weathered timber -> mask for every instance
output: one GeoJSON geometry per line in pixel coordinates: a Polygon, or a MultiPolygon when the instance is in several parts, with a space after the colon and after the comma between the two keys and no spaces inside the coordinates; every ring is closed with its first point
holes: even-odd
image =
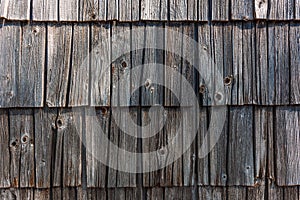
{"type": "Polygon", "coordinates": [[[46,28],[44,24],[32,24],[30,25],[26,25],[22,27],[22,32],[21,55],[21,60],[18,72],[19,73],[17,81],[18,88],[17,101],[16,106],[23,107],[39,107],[43,106],[44,96],[44,80],[45,62],[46,40],[46,28]]]}
{"type": "Polygon", "coordinates": [[[35,21],[58,21],[58,0],[32,0],[32,19],[35,21]]]}
{"type": "Polygon", "coordinates": [[[21,26],[19,22],[14,24],[0,25],[0,50],[1,54],[0,65],[0,71],[1,77],[0,81],[1,85],[0,90],[0,107],[13,107],[16,100],[18,94],[16,88],[18,87],[16,77],[18,72],[17,68],[19,67],[20,63],[21,31],[21,26]]]}
{"type": "Polygon", "coordinates": [[[56,127],[57,109],[53,108],[54,109],[45,108],[41,109],[36,109],[34,112],[34,120],[35,138],[34,136],[35,142],[35,172],[36,188],[50,188],[51,184],[52,164],[53,154],[51,153],[55,150],[53,148],[54,136],[56,133],[56,127]]]}
{"type": "MultiPolygon", "coordinates": [[[[162,128],[164,116],[159,112],[161,107],[154,107],[151,109],[143,108],[141,115],[141,124],[144,128],[142,130],[142,136],[146,136],[142,140],[142,152],[145,153],[143,156],[143,170],[151,169],[151,165],[152,166],[158,169],[162,166],[165,161],[166,157],[162,154],[158,153],[154,154],[146,154],[147,153],[155,152],[155,151],[159,152],[163,151],[163,146],[160,140],[163,136],[163,132],[162,128]]],[[[157,170],[146,173],[143,173],[143,187],[150,187],[159,186],[161,181],[161,170],[157,170]]]]}
{"type": "Polygon", "coordinates": [[[79,1],[77,0],[58,0],[59,7],[58,10],[58,17],[59,21],[78,21],[79,11],[79,1]]]}
{"type": "Polygon", "coordinates": [[[66,106],[67,98],[67,94],[69,75],[70,66],[71,62],[72,40],[72,33],[73,29],[72,26],[64,24],[57,25],[51,24],[53,25],[48,26],[47,45],[48,46],[47,51],[47,93],[46,102],[47,106],[52,107],[57,107],[66,106]]]}
{"type": "Polygon", "coordinates": [[[1,3],[0,12],[2,12],[0,16],[10,20],[29,20],[30,18],[30,0],[20,0],[16,1],[8,0],[2,0],[1,3]]]}
{"type": "Polygon", "coordinates": [[[231,19],[234,20],[253,20],[254,2],[256,0],[232,0],[231,3],[231,19]]]}
{"type": "MultiPolygon", "coordinates": [[[[169,3],[169,12],[170,20],[175,21],[184,21],[188,20],[195,21],[197,20],[198,8],[197,6],[198,2],[194,0],[171,0],[169,3]]],[[[208,8],[202,7],[204,10],[204,11],[201,10],[201,12],[206,13],[205,10],[208,8]]]]}
{"type": "Polygon", "coordinates": [[[275,0],[271,2],[269,2],[268,7],[269,7],[268,16],[269,14],[268,19],[273,20],[290,20],[294,18],[294,11],[295,1],[298,1],[296,0],[287,0],[283,1],[279,0],[275,0]]]}
{"type": "Polygon", "coordinates": [[[167,166],[161,170],[161,186],[182,186],[183,184],[182,156],[176,160],[174,156],[176,156],[176,152],[182,152],[182,138],[175,138],[182,130],[182,114],[179,108],[170,108],[165,111],[165,116],[166,120],[165,125],[163,130],[164,132],[163,138],[160,139],[160,144],[161,142],[164,146],[168,144],[168,148],[164,148],[159,152],[166,157],[165,160],[164,166],[171,160],[175,160],[173,163],[167,166]]]}
{"type": "Polygon", "coordinates": [[[229,14],[230,10],[229,3],[230,5],[230,0],[214,0],[216,1],[212,1],[212,19],[214,21],[228,21],[229,19],[229,14]]]}
{"type": "Polygon", "coordinates": [[[300,153],[300,111],[299,107],[276,107],[276,120],[275,151],[276,161],[275,159],[276,167],[276,176],[277,174],[276,180],[277,184],[281,186],[292,185],[300,185],[300,161],[299,163],[300,153]]]}
{"type": "MultiPolygon", "coordinates": [[[[270,23],[268,29],[268,60],[269,64],[268,68],[269,73],[273,72],[272,77],[269,78],[269,83],[274,91],[274,104],[279,105],[285,105],[289,104],[290,91],[289,87],[290,87],[289,59],[290,55],[289,48],[289,23],[270,23]]],[[[271,93],[268,95],[272,95],[272,91],[271,93]]]]}
{"type": "Polygon", "coordinates": [[[255,19],[267,19],[268,8],[269,2],[264,0],[254,0],[254,15],[255,19]]]}
{"type": "Polygon", "coordinates": [[[253,130],[254,126],[253,119],[253,107],[249,106],[245,106],[241,108],[239,107],[231,107],[230,110],[229,126],[228,155],[227,159],[228,165],[228,185],[254,186],[254,172],[255,168],[254,163],[254,157],[253,153],[254,151],[253,130]]]}
{"type": "Polygon", "coordinates": [[[10,187],[11,183],[10,178],[10,152],[8,146],[10,144],[9,133],[9,125],[8,112],[5,110],[0,110],[0,188],[3,188],[10,187]]]}
{"type": "Polygon", "coordinates": [[[168,1],[166,0],[155,0],[151,1],[147,0],[142,0],[140,1],[141,5],[141,20],[151,20],[160,21],[164,21],[168,19],[168,1]]]}
{"type": "Polygon", "coordinates": [[[85,0],[80,2],[79,19],[79,21],[102,21],[106,20],[106,14],[107,10],[106,8],[107,4],[105,0],[85,0]]]}
{"type": "Polygon", "coordinates": [[[112,89],[111,96],[112,94],[112,99],[111,106],[130,106],[131,78],[131,58],[130,54],[131,34],[131,29],[129,24],[124,24],[112,27],[112,33],[113,35],[111,45],[113,63],[112,64],[112,89]]]}
{"type": "Polygon", "coordinates": [[[78,109],[75,110],[66,109],[59,111],[58,116],[56,122],[57,127],[57,131],[55,136],[55,141],[53,145],[54,151],[53,150],[54,155],[53,166],[53,186],[80,186],[81,184],[82,171],[81,164],[81,151],[82,141],[81,143],[82,135],[82,110],[78,109]]]}
{"type": "Polygon", "coordinates": [[[34,144],[35,139],[34,135],[34,131],[33,110],[10,110],[9,114],[10,126],[10,153],[11,157],[10,161],[11,165],[10,164],[10,169],[11,187],[35,187],[35,177],[34,144]]]}
{"type": "Polygon", "coordinates": [[[101,132],[107,135],[109,131],[110,110],[104,107],[96,110],[90,109],[86,109],[86,123],[85,121],[86,127],[85,132],[86,142],[84,143],[86,150],[86,157],[87,179],[87,187],[99,187],[104,188],[106,185],[106,165],[102,164],[100,158],[105,159],[109,150],[105,146],[103,142],[104,138],[102,138],[100,134],[101,132]],[[106,155],[103,157],[99,157],[102,155],[106,155]]]}
{"type": "Polygon", "coordinates": [[[225,199],[226,197],[226,189],[223,187],[199,187],[198,191],[199,195],[199,200],[203,200],[210,199],[214,200],[221,199],[225,199]]]}
{"type": "Polygon", "coordinates": [[[254,27],[252,22],[238,22],[233,25],[233,74],[234,84],[232,94],[233,92],[232,101],[232,105],[238,104],[236,105],[253,104],[253,84],[255,65],[255,61],[254,48],[255,46],[253,34],[254,34],[254,27]]]}
{"type": "Polygon", "coordinates": [[[265,22],[258,22],[256,25],[256,50],[255,54],[256,58],[256,70],[255,68],[257,81],[256,87],[253,88],[254,94],[254,98],[258,105],[272,105],[274,100],[274,93],[273,82],[274,80],[273,75],[274,77],[274,72],[271,67],[269,69],[268,64],[268,44],[266,41],[268,40],[267,35],[267,23],[265,22]]]}
{"type": "Polygon", "coordinates": [[[261,185],[264,180],[264,176],[265,178],[270,172],[271,171],[267,169],[267,164],[268,160],[267,160],[269,151],[268,148],[268,139],[269,135],[273,135],[273,113],[272,108],[266,107],[257,107],[256,106],[254,115],[255,121],[254,120],[255,126],[255,166],[255,184],[261,185]]]}
{"type": "Polygon", "coordinates": [[[118,9],[119,15],[118,17],[119,21],[124,21],[128,22],[137,21],[139,20],[139,9],[140,1],[138,0],[119,0],[118,5],[118,9]]]}
{"type": "MultiPolygon", "coordinates": [[[[203,106],[200,110],[199,116],[194,119],[199,120],[199,126],[198,133],[196,139],[196,146],[195,151],[199,150],[202,146],[206,146],[209,145],[209,141],[208,136],[205,141],[205,137],[208,133],[208,115],[207,111],[208,109],[204,107],[203,106]]],[[[205,156],[204,158],[200,157],[196,153],[196,161],[197,163],[195,167],[196,167],[196,174],[198,183],[196,184],[201,186],[205,185],[209,185],[209,181],[210,171],[208,165],[209,167],[209,155],[205,156]]],[[[194,122],[197,123],[197,122],[198,121],[194,122]]]]}
{"type": "Polygon", "coordinates": [[[92,50],[90,54],[91,60],[90,65],[91,63],[90,69],[91,73],[90,82],[91,93],[90,100],[91,98],[90,106],[108,106],[111,104],[110,99],[111,95],[111,91],[110,87],[111,83],[111,70],[110,66],[111,62],[111,44],[110,40],[111,26],[109,25],[94,24],[91,28],[91,44],[92,50]]]}
{"type": "Polygon", "coordinates": [[[290,26],[290,30],[289,34],[290,38],[289,39],[290,47],[289,51],[290,55],[290,94],[290,104],[300,104],[300,67],[299,69],[300,63],[300,56],[299,58],[300,52],[300,30],[299,23],[291,23],[290,26]]]}
{"type": "MultiPolygon", "coordinates": [[[[219,138],[218,137],[218,141],[212,150],[209,155],[209,159],[210,163],[209,162],[210,178],[210,184],[208,185],[217,186],[223,186],[227,185],[227,182],[229,178],[229,174],[228,173],[229,169],[227,169],[227,163],[232,161],[227,157],[228,147],[228,142],[229,132],[228,127],[229,119],[226,119],[225,123],[222,126],[222,132],[219,138]]],[[[210,128],[216,127],[221,125],[219,124],[215,121],[215,123],[210,122],[209,127],[210,125],[210,128]]],[[[211,108],[210,107],[209,114],[209,119],[211,118],[212,112],[211,108]]],[[[210,136],[211,138],[212,139],[216,140],[216,138],[212,138],[214,136],[210,136]]],[[[214,109],[218,109],[219,108],[214,108],[214,109]]],[[[217,110],[214,111],[217,112],[217,110]]]]}
{"type": "Polygon", "coordinates": [[[69,94],[68,105],[73,107],[80,106],[87,106],[89,103],[89,76],[90,72],[89,59],[89,25],[78,25],[80,24],[74,26],[73,31],[72,46],[71,69],[70,83],[69,87],[70,89],[69,94]]]}
{"type": "Polygon", "coordinates": [[[203,106],[207,106],[212,104],[212,96],[214,92],[213,87],[213,63],[211,62],[212,54],[212,46],[211,41],[210,26],[207,24],[200,24],[198,27],[198,51],[199,56],[195,58],[198,58],[199,68],[199,87],[196,91],[200,90],[199,91],[200,98],[200,102],[203,106]]]}

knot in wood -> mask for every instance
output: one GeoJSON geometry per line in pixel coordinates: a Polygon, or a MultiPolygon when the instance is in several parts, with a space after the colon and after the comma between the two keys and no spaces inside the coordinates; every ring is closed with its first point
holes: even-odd
{"type": "Polygon", "coordinates": [[[29,140],[29,136],[26,134],[24,134],[21,139],[22,144],[27,144],[29,140]]]}
{"type": "Polygon", "coordinates": [[[56,124],[57,128],[63,128],[63,120],[61,119],[57,119],[56,124]]]}
{"type": "Polygon", "coordinates": [[[201,86],[200,84],[199,91],[202,95],[203,94],[206,92],[206,87],[203,83],[201,86]]]}
{"type": "Polygon", "coordinates": [[[127,67],[127,65],[126,61],[122,61],[121,64],[122,67],[125,68],[127,67]]]}
{"type": "Polygon", "coordinates": [[[233,76],[231,75],[224,78],[224,85],[227,86],[231,85],[233,80],[233,76]]]}
{"type": "Polygon", "coordinates": [[[12,147],[17,148],[19,145],[19,141],[20,140],[16,139],[12,141],[10,145],[10,147],[12,147]]]}
{"type": "Polygon", "coordinates": [[[223,97],[222,94],[217,92],[215,95],[215,100],[217,101],[221,101],[223,97]]]}
{"type": "Polygon", "coordinates": [[[151,84],[151,80],[149,79],[148,78],[145,82],[145,87],[148,88],[149,88],[151,84]]]}

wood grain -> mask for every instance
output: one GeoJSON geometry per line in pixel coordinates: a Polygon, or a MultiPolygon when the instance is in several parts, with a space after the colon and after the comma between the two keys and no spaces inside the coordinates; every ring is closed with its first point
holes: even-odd
{"type": "Polygon", "coordinates": [[[10,151],[8,147],[10,143],[9,125],[8,112],[4,110],[0,110],[0,161],[0,188],[5,188],[10,187],[11,184],[10,179],[10,151]]]}
{"type": "Polygon", "coordinates": [[[2,0],[1,5],[2,7],[3,17],[10,20],[29,20],[30,18],[30,0],[22,0],[16,1],[6,0],[2,0]]]}
{"type": "Polygon", "coordinates": [[[72,48],[71,67],[70,71],[71,69],[70,86],[69,84],[70,89],[69,93],[68,106],[76,107],[77,106],[85,106],[89,105],[89,82],[90,76],[89,78],[90,73],[89,56],[89,25],[75,25],[73,29],[72,48]]]}
{"type": "Polygon", "coordinates": [[[34,130],[33,111],[28,109],[29,110],[10,110],[9,114],[10,126],[10,153],[11,157],[10,164],[11,162],[10,172],[11,182],[13,187],[35,187],[35,177],[34,144],[35,139],[34,134],[34,130]]]}
{"type": "Polygon", "coordinates": [[[110,89],[111,81],[111,40],[110,41],[111,25],[106,25],[94,24],[91,29],[92,34],[91,38],[91,42],[92,52],[90,53],[91,59],[91,65],[90,69],[91,73],[91,80],[90,84],[91,92],[90,100],[91,98],[90,106],[108,106],[112,103],[110,101],[111,93],[111,87],[110,89]]]}
{"type": "Polygon", "coordinates": [[[107,155],[108,151],[108,148],[103,147],[102,142],[103,138],[99,134],[101,130],[103,133],[108,135],[109,131],[110,112],[111,111],[104,107],[96,110],[88,109],[86,111],[86,115],[85,119],[86,127],[85,133],[86,141],[84,144],[86,148],[86,157],[87,179],[87,187],[99,187],[104,188],[106,185],[106,166],[101,163],[99,159],[102,154],[107,155]]]}
{"type": "Polygon", "coordinates": [[[166,0],[154,0],[150,1],[146,0],[142,0],[140,1],[141,5],[141,20],[151,20],[160,21],[164,21],[168,19],[168,1],[166,0]]]}
{"type": "Polygon", "coordinates": [[[287,107],[276,107],[276,134],[275,138],[276,138],[275,144],[276,168],[276,172],[277,176],[276,179],[277,184],[281,186],[288,185],[299,185],[300,164],[299,159],[300,161],[300,134],[299,129],[300,123],[300,111],[299,107],[295,107],[291,108],[287,107]]]}
{"type": "Polygon", "coordinates": [[[58,12],[58,17],[59,21],[78,21],[79,11],[79,4],[78,6],[79,1],[75,0],[58,0],[59,6],[58,12]]]}
{"type": "Polygon", "coordinates": [[[72,26],[68,25],[57,25],[51,24],[53,25],[48,26],[47,45],[48,46],[47,51],[47,64],[48,62],[47,69],[47,93],[46,102],[47,106],[52,107],[59,107],[66,106],[67,98],[67,94],[69,75],[70,66],[71,62],[72,40],[72,34],[73,30],[72,26]]]}
{"type": "Polygon", "coordinates": [[[241,108],[239,107],[230,107],[229,131],[228,156],[228,185],[233,185],[254,186],[254,157],[253,153],[254,151],[253,130],[254,126],[253,121],[253,108],[250,106],[245,106],[241,108]]]}
{"type": "Polygon", "coordinates": [[[32,0],[32,19],[36,21],[58,21],[58,8],[59,8],[58,4],[58,0],[32,0]]]}
{"type": "Polygon", "coordinates": [[[253,0],[232,0],[231,3],[231,19],[234,20],[253,20],[254,3],[253,0]]]}
{"type": "Polygon", "coordinates": [[[300,102],[300,70],[298,66],[300,66],[300,59],[298,55],[300,54],[300,32],[299,23],[291,23],[290,26],[290,31],[289,35],[290,47],[289,51],[290,53],[290,96],[291,94],[290,100],[290,104],[299,104],[300,102]]]}
{"type": "Polygon", "coordinates": [[[290,20],[294,18],[294,12],[295,0],[289,0],[283,1],[279,0],[275,0],[269,3],[269,15],[268,19],[273,20],[290,20]]]}
{"type": "Polygon", "coordinates": [[[1,82],[0,93],[0,107],[13,107],[18,97],[17,88],[18,87],[17,82],[17,77],[16,79],[18,73],[17,69],[20,65],[20,59],[21,37],[21,27],[19,22],[14,24],[0,25],[0,50],[1,54],[0,65],[1,82]]]}
{"type": "Polygon", "coordinates": [[[35,109],[34,113],[35,143],[35,172],[36,188],[48,188],[51,186],[52,164],[53,155],[52,152],[54,151],[53,146],[54,141],[54,137],[56,133],[56,127],[57,109],[42,108],[44,109],[35,109]]]}
{"type": "Polygon", "coordinates": [[[274,104],[279,105],[285,105],[289,104],[289,100],[290,92],[289,88],[290,86],[289,63],[289,59],[290,53],[288,43],[289,45],[289,28],[288,23],[270,23],[268,30],[268,36],[269,40],[268,43],[268,47],[269,51],[268,52],[269,72],[274,72],[269,80],[271,87],[273,87],[275,100],[274,104]]]}

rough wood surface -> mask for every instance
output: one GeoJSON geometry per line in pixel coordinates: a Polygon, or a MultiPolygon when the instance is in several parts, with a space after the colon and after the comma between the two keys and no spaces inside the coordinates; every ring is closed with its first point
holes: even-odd
{"type": "Polygon", "coordinates": [[[264,0],[254,0],[254,15],[255,19],[267,19],[268,9],[269,2],[264,0]]]}
{"type": "Polygon", "coordinates": [[[43,106],[44,80],[45,45],[45,26],[41,24],[37,25],[37,24],[22,26],[19,24],[8,24],[0,27],[1,41],[0,48],[3,53],[0,61],[1,71],[1,84],[6,87],[1,87],[0,92],[1,94],[0,107],[39,107],[43,106]]]}
{"type": "Polygon", "coordinates": [[[128,21],[126,22],[133,21],[138,21],[139,19],[139,9],[140,1],[138,0],[119,0],[118,5],[118,9],[119,15],[118,17],[119,21],[128,21]]]}
{"type": "Polygon", "coordinates": [[[58,21],[58,0],[32,0],[32,19],[36,21],[58,21]]]}
{"type": "Polygon", "coordinates": [[[10,152],[8,146],[10,143],[9,125],[8,112],[4,110],[0,110],[0,188],[3,188],[10,187],[10,152]]]}
{"type": "Polygon", "coordinates": [[[10,128],[10,153],[11,157],[10,164],[11,162],[10,171],[11,185],[14,187],[35,187],[35,176],[34,141],[35,140],[34,133],[34,127],[33,114],[32,110],[12,110],[9,112],[10,128]]]}
{"type": "Polygon", "coordinates": [[[297,0],[295,0],[295,19],[298,20],[300,19],[300,2],[297,0]]]}
{"type": "Polygon", "coordinates": [[[266,107],[257,107],[256,106],[254,116],[255,114],[255,142],[255,176],[255,184],[261,185],[264,180],[264,176],[265,178],[270,172],[267,168],[267,163],[269,158],[268,153],[270,153],[268,149],[268,139],[269,135],[273,135],[273,113],[272,108],[266,107]]]}
{"type": "Polygon", "coordinates": [[[10,20],[29,20],[30,18],[30,0],[21,0],[17,1],[7,0],[2,0],[1,2],[2,16],[0,16],[10,20]]]}
{"type": "MultiPolygon", "coordinates": [[[[176,152],[181,152],[182,150],[182,143],[180,141],[176,140],[176,146],[173,140],[175,140],[175,136],[179,134],[179,131],[182,131],[182,121],[181,123],[182,118],[182,114],[178,108],[173,108],[175,109],[167,109],[165,113],[166,120],[164,128],[164,135],[160,142],[161,143],[165,146],[170,144],[173,143],[173,145],[170,145],[169,148],[165,148],[161,151],[159,152],[166,156],[165,161],[165,163],[169,162],[169,161],[174,159],[175,153],[176,152]]],[[[181,157],[171,164],[162,169],[161,179],[161,186],[182,186],[183,184],[183,176],[182,161],[182,157],[181,157]]]]}
{"type": "Polygon", "coordinates": [[[166,0],[151,0],[153,1],[146,0],[142,0],[140,1],[141,5],[141,20],[149,20],[164,21],[168,19],[168,1],[166,0]]]}
{"type": "Polygon", "coordinates": [[[35,172],[36,188],[49,188],[51,185],[51,179],[53,163],[52,162],[53,157],[52,152],[54,151],[53,146],[55,136],[56,132],[56,127],[57,109],[51,109],[46,108],[42,109],[34,110],[35,140],[35,172]]]}
{"type": "Polygon", "coordinates": [[[111,1],[107,1],[107,14],[106,19],[109,20],[118,20],[119,12],[118,2],[120,1],[117,0],[109,0],[111,1]]]}
{"type": "Polygon", "coordinates": [[[253,34],[254,34],[254,27],[252,22],[238,22],[233,25],[233,75],[234,81],[232,103],[233,105],[238,104],[238,105],[249,104],[253,104],[253,86],[254,80],[255,60],[254,50],[255,46],[253,34]]]}
{"type": "Polygon", "coordinates": [[[277,184],[281,186],[286,185],[299,185],[300,183],[299,176],[300,178],[300,161],[299,163],[300,155],[300,111],[300,107],[287,108],[289,107],[278,107],[276,110],[276,133],[275,137],[276,139],[275,143],[276,169],[276,176],[277,184]]]}
{"type": "Polygon", "coordinates": [[[294,11],[295,1],[298,1],[296,0],[284,0],[286,1],[279,0],[275,0],[269,3],[269,15],[268,19],[273,20],[290,20],[294,18],[294,11]]]}
{"type": "Polygon", "coordinates": [[[86,140],[84,144],[86,149],[86,157],[87,179],[87,187],[99,187],[104,188],[106,185],[106,166],[100,162],[99,158],[102,154],[107,155],[108,149],[101,145],[103,138],[99,134],[101,130],[103,133],[108,135],[109,131],[110,112],[107,108],[103,107],[103,108],[95,110],[89,109],[86,110],[85,124],[86,124],[85,134],[86,140]]]}
{"type": "MultiPolygon", "coordinates": [[[[181,23],[178,23],[174,25],[170,25],[165,28],[167,28],[165,38],[165,44],[167,52],[166,51],[165,60],[166,58],[165,64],[175,73],[181,73],[183,68],[182,63],[182,59],[184,59],[182,53],[182,49],[183,39],[182,37],[178,38],[174,36],[173,32],[178,32],[180,36],[183,32],[183,28],[181,23]]],[[[179,106],[182,101],[182,97],[177,95],[179,94],[180,96],[181,92],[181,76],[179,81],[175,75],[165,72],[164,77],[166,86],[170,86],[170,88],[165,87],[164,105],[167,106],[179,106]]]]}
{"type": "Polygon", "coordinates": [[[214,0],[216,1],[212,1],[211,8],[212,6],[212,20],[215,21],[228,21],[229,19],[229,14],[230,10],[229,6],[230,4],[230,0],[214,0]]]}
{"type": "Polygon", "coordinates": [[[199,56],[197,57],[199,60],[199,69],[200,67],[199,76],[199,84],[198,88],[199,92],[200,102],[203,106],[207,106],[212,104],[212,96],[214,92],[213,89],[213,79],[212,75],[213,69],[213,63],[211,62],[212,54],[212,49],[210,27],[208,24],[201,24],[198,26],[198,30],[199,56]]]}
{"type": "MultiPolygon", "coordinates": [[[[202,147],[204,145],[208,145],[209,143],[209,139],[205,140],[205,137],[207,133],[208,129],[208,117],[207,108],[203,107],[201,109],[200,107],[200,112],[198,118],[196,116],[196,120],[199,120],[199,127],[197,136],[196,140],[196,151],[202,147]]],[[[199,158],[196,153],[196,161],[197,163],[195,167],[196,167],[197,181],[198,181],[197,185],[201,185],[201,186],[205,185],[209,185],[209,178],[210,174],[209,163],[209,155],[203,158],[199,158]]]]}
{"type": "MultiPolygon", "coordinates": [[[[143,108],[141,113],[142,117],[141,125],[145,127],[147,126],[147,128],[143,128],[142,135],[148,136],[152,135],[156,133],[153,137],[144,138],[142,141],[142,151],[143,153],[147,153],[158,151],[163,147],[160,141],[160,140],[163,136],[163,130],[160,130],[160,123],[163,119],[163,116],[159,115],[158,113],[159,109],[159,107],[151,109],[143,108]],[[155,116],[157,113],[158,115],[159,116],[155,116]]],[[[160,185],[161,179],[161,170],[157,170],[148,173],[144,173],[143,176],[143,186],[146,187],[152,187],[160,185]]],[[[144,154],[143,159],[143,169],[147,170],[151,166],[159,167],[161,164],[165,162],[165,156],[157,153],[157,154],[152,157],[145,154],[144,154]]]]}
{"type": "Polygon", "coordinates": [[[12,24],[0,25],[0,50],[1,54],[0,65],[1,82],[0,93],[0,107],[13,107],[15,103],[17,98],[19,98],[16,87],[18,87],[17,82],[17,77],[16,79],[18,73],[17,69],[20,65],[21,32],[21,27],[20,23],[15,23],[17,24],[12,24]]]}
{"type": "Polygon", "coordinates": [[[106,25],[94,24],[91,29],[91,43],[92,51],[90,54],[91,58],[90,67],[91,75],[90,86],[91,94],[91,99],[90,106],[108,106],[112,103],[110,102],[111,92],[111,87],[110,89],[111,81],[111,72],[110,68],[111,60],[111,41],[110,43],[111,25],[106,25]]]}
{"type": "Polygon", "coordinates": [[[290,30],[289,34],[290,38],[289,39],[290,43],[290,47],[289,51],[290,55],[290,95],[291,95],[290,99],[290,103],[293,104],[300,104],[300,67],[299,69],[300,63],[300,56],[299,58],[300,52],[300,24],[298,23],[291,23],[290,26],[290,30]]]}
{"type": "Polygon", "coordinates": [[[81,150],[82,146],[82,111],[78,109],[78,110],[67,110],[60,111],[56,122],[57,124],[57,134],[55,150],[55,167],[54,173],[55,177],[53,183],[56,186],[81,186],[82,168],[82,154],[81,150]],[[56,163],[61,163],[61,169],[56,163]]]}
{"type": "Polygon", "coordinates": [[[107,5],[105,0],[85,0],[80,2],[79,19],[81,21],[102,21],[106,20],[106,7],[107,5]]]}
{"type": "Polygon", "coordinates": [[[112,98],[111,106],[130,106],[131,80],[131,57],[130,52],[131,38],[130,24],[121,24],[123,25],[113,26],[112,29],[112,33],[113,35],[111,43],[112,51],[112,59],[114,59],[112,65],[112,90],[111,94],[112,98]]]}
{"type": "Polygon", "coordinates": [[[255,96],[255,101],[259,105],[272,105],[274,101],[274,90],[273,85],[274,77],[273,79],[274,73],[272,66],[269,69],[268,64],[268,52],[267,33],[266,23],[264,22],[260,22],[256,24],[256,70],[255,68],[257,81],[256,88],[253,89],[255,96]]]}
{"type": "Polygon", "coordinates": [[[59,21],[78,21],[79,11],[79,1],[77,0],[58,0],[59,7],[58,10],[58,17],[59,21]]]}
{"type": "Polygon", "coordinates": [[[274,91],[275,101],[274,103],[277,105],[285,105],[289,104],[290,91],[289,86],[290,88],[289,56],[290,58],[289,43],[289,27],[288,23],[270,23],[268,30],[268,34],[269,42],[268,40],[269,48],[268,55],[269,69],[269,73],[274,70],[274,75],[268,80],[272,82],[271,83],[274,91]],[[273,86],[272,81],[274,84],[273,86]]]}
{"type": "Polygon", "coordinates": [[[70,86],[69,84],[70,89],[69,93],[68,106],[76,107],[77,106],[85,106],[89,105],[89,78],[90,73],[89,58],[89,37],[90,39],[89,32],[89,25],[75,25],[73,29],[72,48],[71,67],[70,86]]]}
{"type": "Polygon", "coordinates": [[[132,67],[139,67],[138,73],[134,72],[130,75],[132,75],[132,93],[134,93],[131,98],[131,105],[153,106],[154,105],[163,105],[164,88],[156,83],[158,81],[163,82],[164,72],[164,66],[158,65],[164,63],[164,52],[160,49],[163,49],[164,45],[164,33],[159,27],[163,24],[159,23],[146,23],[146,27],[141,26],[133,27],[132,36],[132,49],[136,50],[132,54],[132,67]],[[134,30],[135,28],[140,28],[136,33],[134,30]],[[133,88],[141,88],[134,91],[133,92],[133,88]],[[139,30],[141,29],[144,31],[139,30]]]}
{"type": "Polygon", "coordinates": [[[231,3],[232,7],[231,8],[231,19],[234,20],[253,20],[254,0],[232,0],[231,3]]]}
{"type": "Polygon", "coordinates": [[[69,75],[70,66],[71,62],[72,40],[72,33],[73,29],[72,26],[63,24],[65,25],[52,25],[48,26],[47,49],[47,93],[46,102],[47,106],[52,107],[57,107],[66,106],[67,98],[67,94],[69,75]]]}
{"type": "Polygon", "coordinates": [[[20,65],[17,71],[19,73],[17,81],[18,89],[18,103],[16,103],[16,106],[23,107],[42,107],[44,102],[44,75],[45,67],[46,35],[46,28],[44,24],[30,24],[22,27],[21,59],[20,65]]]}
{"type": "Polygon", "coordinates": [[[247,185],[249,186],[254,185],[254,161],[253,154],[254,150],[253,137],[253,108],[249,106],[242,107],[244,108],[236,107],[230,107],[229,131],[228,158],[228,185],[247,185]],[[235,150],[239,148],[239,151],[235,150]]]}
{"type": "MultiPolygon", "coordinates": [[[[228,156],[227,158],[228,152],[228,136],[229,138],[228,127],[229,119],[226,119],[226,120],[223,127],[222,132],[218,141],[211,152],[210,152],[209,156],[210,164],[209,162],[210,178],[210,184],[208,185],[217,186],[226,186],[229,178],[229,169],[227,169],[227,163],[231,162],[231,160],[228,160],[228,156]]],[[[219,126],[219,124],[210,123],[209,127],[215,127],[219,126]]],[[[209,119],[211,116],[211,109],[209,113],[209,119]]],[[[211,138],[214,139],[216,138],[211,138]]],[[[231,177],[234,178],[236,177],[231,177]]]]}

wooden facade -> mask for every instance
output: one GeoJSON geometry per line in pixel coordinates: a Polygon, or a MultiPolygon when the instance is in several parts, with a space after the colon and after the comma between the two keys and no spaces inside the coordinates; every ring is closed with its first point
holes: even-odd
{"type": "MultiPolygon", "coordinates": [[[[0,199],[191,199],[195,200],[206,199],[277,199],[300,200],[300,6],[299,0],[134,0],[0,0],[0,199]],[[146,63],[158,63],[174,67],[186,78],[196,93],[201,108],[195,120],[199,120],[200,126],[196,138],[188,151],[172,164],[160,170],[141,174],[125,173],[109,168],[90,155],[86,148],[95,145],[111,157],[123,155],[110,155],[109,149],[101,148],[101,144],[90,135],[91,124],[88,108],[92,107],[109,139],[120,147],[133,152],[146,152],[158,149],[166,145],[188,112],[180,107],[178,101],[169,90],[159,86],[141,88],[132,94],[130,81],[124,85],[115,84],[119,77],[127,73],[127,79],[132,81],[141,78],[126,71],[146,63]],[[201,159],[197,156],[209,123],[214,103],[208,96],[205,81],[192,65],[182,57],[186,54],[194,54],[198,65],[204,65],[214,71],[219,70],[224,82],[224,96],[227,116],[220,140],[207,157],[201,159]],[[155,137],[144,139],[139,139],[126,135],[111,116],[113,94],[118,94],[119,98],[131,97],[130,101],[121,105],[130,107],[131,118],[138,124],[143,125],[149,122],[150,106],[163,105],[167,114],[166,125],[155,137]],[[118,59],[112,61],[111,69],[101,80],[98,72],[97,53],[110,58],[114,51],[122,51],[122,44],[145,45],[145,50],[129,52],[118,59]],[[192,38],[199,43],[212,59],[208,61],[202,57],[200,52],[194,52],[183,42],[171,37],[167,30],[177,31],[192,38]],[[137,36],[133,32],[128,42],[124,36],[110,42],[106,52],[91,53],[102,41],[119,32],[134,30],[136,27],[145,30],[137,36]],[[180,48],[182,56],[162,51],[154,52],[146,47],[147,42],[161,43],[167,49],[180,48]],[[149,27],[167,28],[159,39],[149,34],[149,27]]],[[[181,80],[177,80],[162,69],[142,76],[162,77],[165,82],[169,82],[182,91],[181,80]]],[[[143,165],[143,158],[129,161],[143,165]]],[[[143,134],[140,129],[136,129],[136,134],[143,134]]],[[[164,161],[157,158],[157,165],[164,161]]],[[[183,133],[187,138],[190,133],[183,133]]]]}

